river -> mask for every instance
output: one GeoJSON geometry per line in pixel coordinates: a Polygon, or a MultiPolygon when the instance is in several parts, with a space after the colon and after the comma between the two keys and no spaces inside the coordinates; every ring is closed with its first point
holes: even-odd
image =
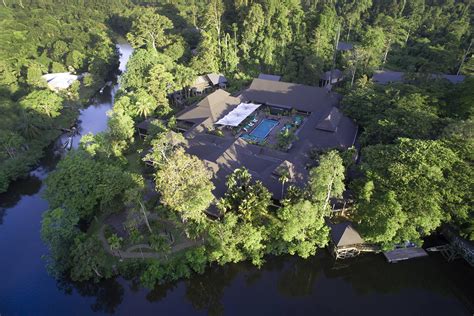
{"type": "MultiPolygon", "coordinates": [[[[171,315],[290,315],[342,315],[351,314],[378,315],[472,315],[474,311],[474,270],[461,259],[448,264],[439,254],[432,254],[428,257],[390,265],[379,255],[369,255],[345,261],[335,262],[326,250],[322,249],[315,257],[305,260],[289,256],[267,258],[266,262],[260,270],[246,263],[207,268],[205,274],[157,287],[152,291],[139,287],[136,281],[117,278],[99,283],[85,283],[75,284],[62,280],[56,280],[48,275],[42,256],[48,252],[40,237],[40,224],[42,213],[49,208],[42,196],[44,178],[56,165],[58,158],[49,150],[37,169],[31,172],[27,178],[14,182],[6,193],[0,195],[0,315],[78,315],[114,313],[124,315],[152,314],[171,315]]],[[[114,95],[118,88],[116,84],[97,97],[96,101],[80,112],[80,134],[91,132],[96,133],[105,130],[107,121],[106,112],[111,108],[114,95]]],[[[123,70],[132,50],[125,42],[117,45],[121,52],[120,69],[123,70]]]]}

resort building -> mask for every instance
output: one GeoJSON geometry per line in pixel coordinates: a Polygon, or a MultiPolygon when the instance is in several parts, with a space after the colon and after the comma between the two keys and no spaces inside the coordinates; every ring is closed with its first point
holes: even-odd
{"type": "Polygon", "coordinates": [[[260,181],[269,189],[275,199],[280,199],[289,185],[303,186],[306,182],[310,168],[314,166],[314,162],[310,157],[312,151],[333,148],[346,149],[354,145],[357,133],[357,125],[350,119],[342,114],[337,106],[341,97],[322,88],[283,82],[271,79],[254,79],[250,87],[238,96],[233,96],[221,89],[214,91],[194,106],[185,109],[176,116],[178,128],[183,132],[187,142],[186,148],[188,153],[195,155],[201,159],[213,170],[215,187],[214,194],[217,198],[222,197],[226,189],[225,185],[226,177],[238,168],[244,167],[249,170],[255,180],[260,181]],[[281,183],[280,179],[283,174],[288,178],[287,182],[281,183]]]}
{"type": "Polygon", "coordinates": [[[320,86],[334,85],[340,82],[344,79],[344,75],[342,71],[338,69],[334,69],[332,70],[327,71],[321,76],[320,81],[320,86]]]}
{"type": "Polygon", "coordinates": [[[337,51],[349,51],[353,49],[354,47],[352,43],[347,42],[339,41],[337,47],[337,51]]]}
{"type": "Polygon", "coordinates": [[[212,89],[217,88],[226,88],[228,81],[223,74],[219,74],[212,73],[210,74],[204,75],[196,77],[193,84],[190,87],[191,92],[195,95],[200,95],[212,89]]]}
{"type": "Polygon", "coordinates": [[[394,71],[379,70],[374,73],[372,79],[375,83],[384,85],[385,84],[400,82],[404,82],[409,81],[409,76],[418,77],[424,77],[427,79],[443,79],[448,81],[453,84],[457,84],[463,82],[466,76],[462,75],[436,74],[411,73],[406,73],[402,72],[394,71]]]}

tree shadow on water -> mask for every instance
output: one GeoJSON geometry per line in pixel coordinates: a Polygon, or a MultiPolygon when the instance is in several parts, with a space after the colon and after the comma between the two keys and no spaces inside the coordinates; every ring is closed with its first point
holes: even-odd
{"type": "Polygon", "coordinates": [[[97,283],[89,282],[73,282],[69,280],[63,279],[58,280],[57,283],[58,288],[67,295],[71,295],[75,291],[80,295],[84,297],[95,297],[94,303],[90,305],[91,311],[96,312],[111,314],[115,313],[117,307],[122,303],[124,296],[124,287],[114,278],[106,280],[97,283]]]}

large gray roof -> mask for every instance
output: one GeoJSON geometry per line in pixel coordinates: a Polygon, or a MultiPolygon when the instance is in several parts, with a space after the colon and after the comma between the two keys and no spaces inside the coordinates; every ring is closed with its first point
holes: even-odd
{"type": "Polygon", "coordinates": [[[198,135],[188,141],[187,153],[197,156],[206,162],[214,171],[214,175],[213,182],[215,186],[213,193],[218,198],[222,197],[226,191],[226,187],[225,183],[227,176],[231,174],[235,169],[245,167],[251,174],[255,181],[261,181],[264,185],[272,194],[274,198],[278,199],[282,198],[281,193],[282,186],[279,180],[279,176],[275,174],[275,170],[283,164],[291,165],[291,176],[286,187],[290,184],[301,186],[305,183],[307,176],[307,172],[305,168],[306,158],[302,156],[286,153],[250,144],[240,138],[231,141],[221,140],[216,144],[211,138],[219,138],[211,135],[198,135]]]}
{"type": "Polygon", "coordinates": [[[206,122],[206,125],[212,124],[236,107],[240,103],[240,99],[235,97],[230,96],[230,94],[224,90],[218,89],[200,101],[197,105],[184,110],[177,114],[176,118],[179,120],[200,124],[206,122]]]}
{"type": "Polygon", "coordinates": [[[259,79],[254,79],[250,87],[242,93],[244,99],[252,102],[288,108],[294,108],[301,111],[311,112],[318,111],[333,104],[331,98],[327,89],[299,84],[276,81],[259,79]]]}
{"type": "MultiPolygon", "coordinates": [[[[339,100],[339,96],[334,93],[327,93],[324,89],[282,82],[255,79],[249,89],[244,92],[243,98],[251,101],[274,105],[278,101],[280,106],[284,106],[310,112],[297,132],[297,139],[287,153],[266,147],[250,144],[241,138],[225,137],[219,137],[191,129],[187,136],[188,140],[187,152],[196,156],[205,161],[214,171],[213,181],[215,186],[214,195],[218,198],[222,197],[226,191],[225,178],[236,169],[244,167],[249,170],[255,180],[260,180],[272,194],[275,199],[282,199],[282,186],[279,180],[282,167],[288,169],[290,176],[289,182],[285,188],[292,184],[300,187],[305,185],[308,174],[307,166],[312,163],[307,153],[312,149],[340,148],[345,149],[353,145],[357,134],[357,125],[350,119],[342,114],[335,106],[339,100]]],[[[176,118],[179,120],[202,120],[212,109],[214,104],[223,100],[229,100],[229,95],[219,91],[217,96],[202,100],[197,107],[185,111],[176,118]]],[[[205,122],[218,120],[219,114],[215,114],[205,122]]],[[[239,98],[233,98],[234,103],[238,104],[239,98]]],[[[226,105],[222,107],[228,109],[233,106],[226,105]]]]}

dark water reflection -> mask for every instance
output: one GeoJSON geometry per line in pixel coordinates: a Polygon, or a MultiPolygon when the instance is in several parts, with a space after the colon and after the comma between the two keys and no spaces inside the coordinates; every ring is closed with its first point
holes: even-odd
{"type": "MultiPolygon", "coordinates": [[[[397,264],[387,264],[381,256],[365,256],[352,260],[335,263],[325,250],[321,250],[317,256],[306,260],[288,256],[267,258],[266,262],[260,270],[246,263],[209,267],[203,275],[197,275],[188,280],[161,285],[150,291],[139,286],[137,282],[118,278],[98,283],[74,283],[67,280],[56,280],[48,275],[41,256],[48,252],[40,238],[40,223],[42,214],[49,206],[41,195],[43,188],[42,181],[55,166],[58,158],[48,155],[30,176],[13,184],[8,192],[0,195],[0,315],[80,315],[99,314],[142,315],[154,314],[167,315],[345,315],[471,315],[474,311],[474,270],[463,261],[448,263],[438,255],[397,264]]],[[[96,132],[104,129],[106,125],[105,112],[110,108],[116,86],[95,104],[82,112],[82,132],[96,132]]]]}

